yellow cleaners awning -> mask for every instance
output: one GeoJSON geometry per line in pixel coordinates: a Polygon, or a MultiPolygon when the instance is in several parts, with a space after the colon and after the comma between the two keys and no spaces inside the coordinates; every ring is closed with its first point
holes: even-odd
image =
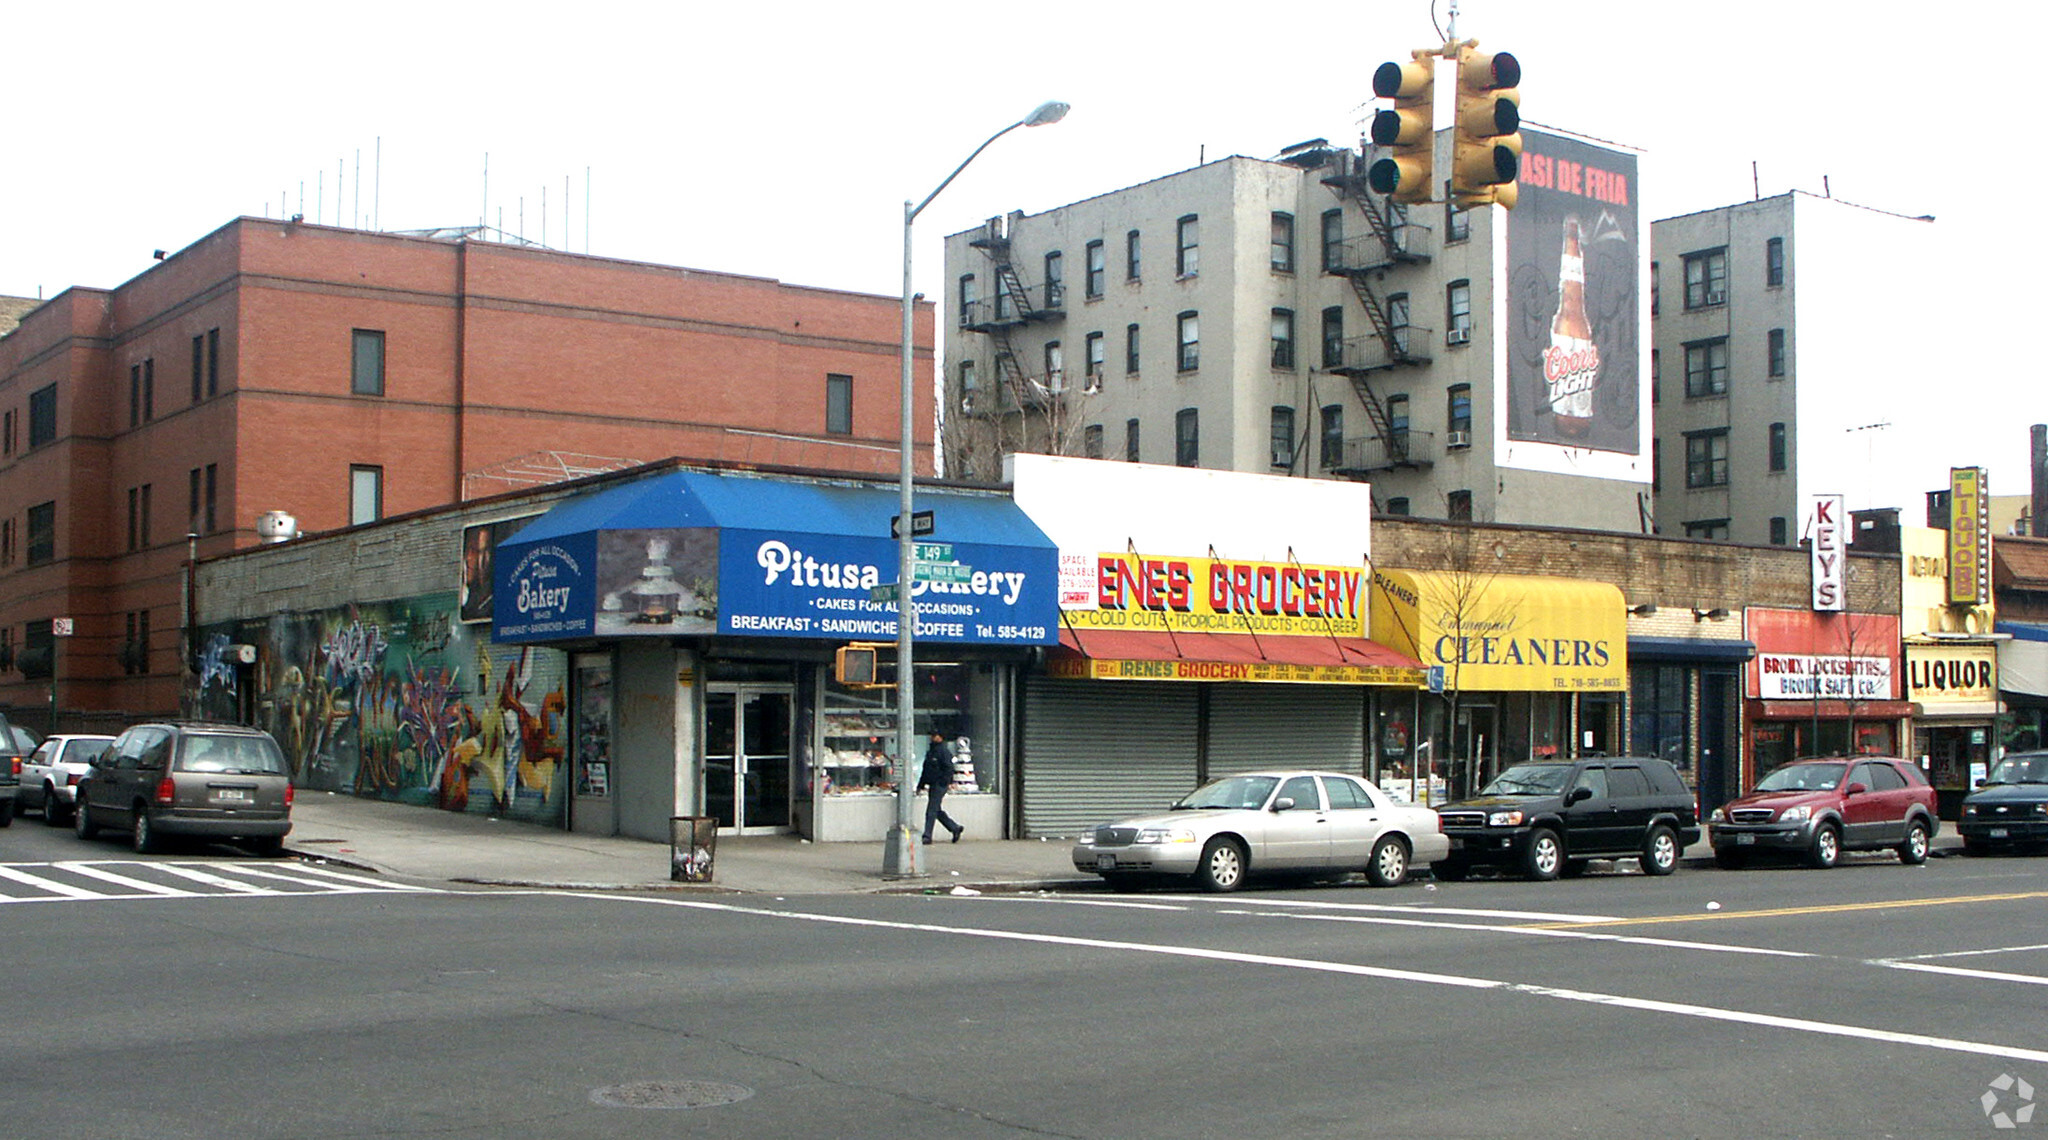
{"type": "Polygon", "coordinates": [[[1622,691],[1626,686],[1626,603],[1614,585],[1561,578],[1455,571],[1418,571],[1377,568],[1372,572],[1371,639],[1420,660],[1424,666],[1443,666],[1446,688],[1475,691],[1622,691]]]}

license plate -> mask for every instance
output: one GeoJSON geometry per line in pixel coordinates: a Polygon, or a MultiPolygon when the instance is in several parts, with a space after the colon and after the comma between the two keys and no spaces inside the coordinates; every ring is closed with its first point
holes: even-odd
{"type": "Polygon", "coordinates": [[[1098,870],[1113,870],[1116,865],[1116,856],[1108,854],[1098,854],[1096,864],[1098,870]]]}
{"type": "Polygon", "coordinates": [[[1738,833],[1735,837],[1736,845],[1754,845],[1756,838],[1753,834],[1743,833],[1738,833]]]}
{"type": "Polygon", "coordinates": [[[250,802],[252,798],[250,791],[246,789],[228,788],[214,789],[214,799],[219,802],[250,802]]]}
{"type": "Polygon", "coordinates": [[[1988,833],[1990,838],[1998,839],[2007,838],[2009,834],[2008,829],[2004,828],[1991,828],[1988,833]]]}

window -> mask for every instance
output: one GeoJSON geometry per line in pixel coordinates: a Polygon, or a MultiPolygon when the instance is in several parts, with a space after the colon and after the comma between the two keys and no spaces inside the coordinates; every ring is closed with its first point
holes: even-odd
{"type": "Polygon", "coordinates": [[[148,548],[150,544],[150,522],[152,507],[152,485],[146,484],[137,487],[130,487],[127,492],[127,550],[131,552],[148,548]]]}
{"type": "Polygon", "coordinates": [[[1140,370],[1140,331],[1138,323],[1128,324],[1126,331],[1126,370],[1128,375],[1137,375],[1140,370]]]}
{"type": "Polygon", "coordinates": [[[131,552],[138,550],[139,488],[130,487],[127,492],[127,528],[126,549],[131,552]]]}
{"type": "Polygon", "coordinates": [[[151,545],[151,527],[153,484],[145,484],[140,487],[140,510],[139,533],[140,547],[146,549],[151,545]]]}
{"type": "Polygon", "coordinates": [[[1064,305],[1063,253],[1058,250],[1046,254],[1044,258],[1044,284],[1045,308],[1052,310],[1062,309],[1064,305]]]}
{"type": "Polygon", "coordinates": [[[1653,318],[1659,315],[1661,306],[1660,270],[1660,263],[1653,260],[1652,264],[1650,278],[1652,309],[1653,318]]]}
{"type": "Polygon", "coordinates": [[[1410,300],[1406,293],[1388,295],[1385,305],[1389,337],[1393,352],[1397,358],[1405,358],[1409,351],[1410,300]]]}
{"type": "Polygon", "coordinates": [[[1199,325],[1198,314],[1191,310],[1178,314],[1178,338],[1179,350],[1177,367],[1180,372],[1195,371],[1199,366],[1199,325]]]}
{"type": "Polygon", "coordinates": [[[1452,385],[1447,389],[1446,422],[1448,431],[1470,433],[1472,429],[1472,412],[1471,385],[1463,383],[1452,385]]]}
{"type": "Polygon", "coordinates": [[[1083,453],[1086,458],[1095,459],[1104,459],[1104,432],[1103,425],[1098,423],[1085,425],[1083,433],[1083,453]]]}
{"type": "Polygon", "coordinates": [[[1454,490],[1447,494],[1447,514],[1449,519],[1456,521],[1471,521],[1473,517],[1472,494],[1471,490],[1454,490]]]}
{"type": "Polygon", "coordinates": [[[1097,240],[1086,244],[1085,286],[1087,299],[1098,299],[1104,295],[1106,274],[1106,256],[1103,241],[1097,240]]]}
{"type": "Polygon", "coordinates": [[[1689,521],[1684,524],[1686,537],[1696,539],[1724,541],[1728,539],[1728,518],[1689,521]]]}
{"type": "Polygon", "coordinates": [[[352,333],[352,389],[353,394],[380,396],[385,395],[385,333],[379,330],[355,329],[352,333]]]}
{"type": "Polygon", "coordinates": [[[1768,469],[1773,472],[1784,472],[1787,467],[1787,424],[1783,422],[1775,422],[1769,425],[1768,433],[1768,469]]]}
{"type": "Polygon", "coordinates": [[[0,565],[13,565],[15,549],[15,521],[11,518],[0,520],[0,565]]]}
{"type": "Polygon", "coordinates": [[[220,361],[220,330],[217,326],[207,332],[206,396],[210,397],[218,395],[219,389],[220,361]]]}
{"type": "Polygon", "coordinates": [[[1134,229],[1127,233],[1126,246],[1126,280],[1134,282],[1141,279],[1141,240],[1140,231],[1134,229]]]}
{"type": "Polygon", "coordinates": [[[1270,259],[1272,270],[1292,273],[1294,266],[1295,224],[1293,214],[1274,211],[1271,216],[1270,259]]]}
{"type": "Polygon", "coordinates": [[[1728,388],[1728,345],[1725,337],[1708,341],[1696,342],[1685,345],[1686,362],[1685,395],[1689,398],[1726,395],[1728,388]]]}
{"type": "Polygon", "coordinates": [[[189,493],[188,534],[201,534],[206,533],[202,528],[202,480],[203,472],[201,468],[193,468],[188,471],[189,493]]]}
{"type": "Polygon", "coordinates": [[[1090,391],[1099,390],[1105,370],[1106,352],[1103,332],[1098,331],[1088,333],[1085,340],[1086,358],[1086,388],[1090,391]]]}
{"type": "Polygon", "coordinates": [[[141,365],[142,381],[142,419],[146,422],[153,420],[154,404],[154,358],[146,358],[141,365]]]}
{"type": "Polygon", "coordinates": [[[1140,457],[1140,421],[1135,418],[1129,418],[1126,423],[1125,460],[1129,462],[1138,462],[1140,457]]]}
{"type": "Polygon", "coordinates": [[[1343,311],[1341,306],[1332,306],[1322,310],[1321,336],[1322,346],[1322,365],[1326,370],[1343,366],[1343,350],[1344,332],[1343,311]]]}
{"type": "Polygon", "coordinates": [[[1472,338],[1472,327],[1470,285],[1468,280],[1452,281],[1447,288],[1447,344],[1454,345],[1467,344],[1472,338]]]}
{"type": "Polygon", "coordinates": [[[1043,349],[1044,381],[1047,390],[1054,393],[1064,391],[1063,347],[1060,341],[1048,341],[1043,349]]]}
{"type": "Polygon", "coordinates": [[[1199,271],[1199,224],[1197,215],[1187,215],[1177,220],[1176,227],[1176,274],[1181,277],[1197,276],[1199,271]]]}
{"type": "Polygon", "coordinates": [[[1651,381],[1650,400],[1653,405],[1660,403],[1661,397],[1661,351],[1653,347],[1651,354],[1651,381]]]}
{"type": "Polygon", "coordinates": [[[148,651],[150,640],[150,611],[146,610],[128,612],[125,616],[126,639],[119,656],[125,675],[144,674],[148,673],[148,651]]]}
{"type": "Polygon", "coordinates": [[[971,393],[977,391],[979,386],[978,380],[977,361],[970,358],[961,360],[958,367],[958,387],[961,394],[971,393]]]}
{"type": "MultiPolygon", "coordinates": [[[[206,464],[204,471],[204,500],[202,520],[206,533],[210,534],[219,530],[217,518],[218,490],[218,464],[206,464]]],[[[379,473],[379,517],[381,517],[381,469],[377,469],[379,473]]]]}
{"type": "Polygon", "coordinates": [[[1684,256],[1685,294],[1685,309],[1691,310],[1725,304],[1727,299],[1727,270],[1726,247],[1689,254],[1684,256]]]}
{"type": "Polygon", "coordinates": [[[1295,366],[1294,333],[1294,314],[1292,310],[1276,308],[1271,311],[1271,366],[1276,369],[1292,370],[1295,366]]]}
{"type": "Polygon", "coordinates": [[[131,365],[130,374],[129,424],[131,428],[138,427],[142,421],[141,413],[142,397],[142,379],[141,364],[131,365]]]}
{"type": "Polygon", "coordinates": [[[382,489],[384,471],[379,466],[352,465],[350,469],[350,521],[352,526],[376,521],[383,517],[382,489]]]}
{"type": "Polygon", "coordinates": [[[1199,441],[1198,410],[1193,408],[1185,408],[1176,413],[1175,461],[1177,465],[1187,467],[1197,466],[1199,461],[1199,441]]]}
{"type": "Polygon", "coordinates": [[[961,327],[967,327],[977,322],[978,287],[975,275],[971,273],[962,276],[958,283],[958,319],[961,327]]]}
{"type": "Polygon", "coordinates": [[[205,374],[205,350],[206,342],[204,333],[191,337],[191,402],[196,404],[204,398],[205,374]]]}
{"type": "Polygon", "coordinates": [[[1395,516],[1409,516],[1411,512],[1411,506],[1410,499],[1405,496],[1398,496],[1387,499],[1386,513],[1395,516]]]}
{"type": "Polygon", "coordinates": [[[1769,520],[1769,542],[1773,545],[1783,546],[1789,544],[1789,529],[1787,517],[1775,516],[1769,520]]]}
{"type": "Polygon", "coordinates": [[[825,429],[828,434],[851,435],[853,430],[852,391],[852,376],[843,374],[828,374],[826,378],[826,396],[825,429]]]}
{"type": "Polygon", "coordinates": [[[52,619],[44,619],[26,623],[21,655],[16,664],[26,679],[43,679],[51,676],[54,668],[54,632],[52,619]]]}
{"type": "Polygon", "coordinates": [[[1410,425],[1409,396],[1405,395],[1389,395],[1386,402],[1389,425],[1389,436],[1387,440],[1387,451],[1390,459],[1400,460],[1407,458],[1410,438],[1410,425]]]}
{"type": "Polygon", "coordinates": [[[1323,406],[1319,411],[1319,462],[1324,470],[1333,470],[1343,465],[1343,447],[1344,439],[1343,406],[1335,404],[1323,406]]]}
{"type": "Polygon", "coordinates": [[[1324,272],[1340,271],[1346,267],[1343,248],[1344,234],[1343,216],[1340,209],[1330,209],[1321,214],[1321,248],[1322,268],[1324,272]]]}
{"type": "Polygon", "coordinates": [[[1782,327],[1768,330],[1767,343],[1768,376],[1772,378],[1783,378],[1786,374],[1786,344],[1785,331],[1782,327]]]}
{"type": "Polygon", "coordinates": [[[57,436],[57,388],[54,383],[32,393],[29,398],[28,433],[28,446],[31,450],[54,441],[57,436]]]}
{"type": "Polygon", "coordinates": [[[1470,236],[1470,213],[1454,200],[1446,200],[1445,233],[1446,244],[1467,241],[1470,236]]]}
{"type": "Polygon", "coordinates": [[[1766,240],[1766,286],[1771,287],[1779,287],[1784,284],[1785,268],[1784,245],[1782,237],[1774,237],[1766,240]]]}
{"type": "Polygon", "coordinates": [[[0,454],[10,455],[14,452],[16,435],[16,411],[8,408],[0,418],[0,454]]]}
{"type": "Polygon", "coordinates": [[[1293,456],[1294,408],[1285,406],[1273,406],[1270,411],[1270,466],[1275,469],[1288,470],[1292,468],[1293,456]]]}
{"type": "Polygon", "coordinates": [[[28,508],[25,531],[25,563],[31,567],[53,560],[55,541],[55,501],[48,501],[28,508]]]}
{"type": "Polygon", "coordinates": [[[1662,440],[1653,438],[1652,443],[1651,469],[1653,494],[1661,492],[1662,446],[1662,440]]]}
{"type": "Polygon", "coordinates": [[[1728,484],[1728,431],[1723,428],[1705,431],[1686,433],[1686,485],[1688,489],[1723,486],[1728,484]]]}

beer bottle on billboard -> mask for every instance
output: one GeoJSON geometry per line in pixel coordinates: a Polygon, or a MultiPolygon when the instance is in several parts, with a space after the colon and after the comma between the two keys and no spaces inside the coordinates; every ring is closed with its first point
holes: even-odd
{"type": "Polygon", "coordinates": [[[1585,272],[1579,220],[1570,217],[1564,223],[1559,282],[1559,304],[1552,323],[1550,344],[1542,356],[1546,398],[1557,434],[1567,440],[1582,440],[1590,434],[1600,361],[1585,306],[1585,272]]]}

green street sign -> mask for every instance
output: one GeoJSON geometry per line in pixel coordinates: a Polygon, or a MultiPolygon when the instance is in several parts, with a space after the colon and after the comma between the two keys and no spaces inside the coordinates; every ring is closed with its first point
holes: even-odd
{"type": "Polygon", "coordinates": [[[870,596],[872,602],[879,603],[895,602],[899,600],[899,587],[897,583],[890,583],[871,587],[870,596]]]}
{"type": "Polygon", "coordinates": [[[913,567],[913,577],[915,581],[935,582],[951,584],[964,584],[970,582],[973,574],[973,567],[951,562],[916,562],[913,567]]]}
{"type": "Polygon", "coordinates": [[[915,561],[928,562],[953,562],[953,546],[949,543],[913,543],[913,557],[915,561]]]}

